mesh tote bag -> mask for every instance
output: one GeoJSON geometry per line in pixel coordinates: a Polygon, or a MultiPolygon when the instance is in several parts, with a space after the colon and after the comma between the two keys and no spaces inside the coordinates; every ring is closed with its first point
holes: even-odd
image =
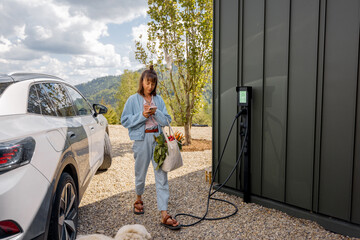
{"type": "MultiPolygon", "coordinates": [[[[170,141],[168,138],[169,137],[166,132],[164,128],[165,127],[162,127],[163,133],[165,137],[165,139],[167,143],[168,149],[168,154],[161,167],[163,171],[168,172],[172,171],[182,166],[183,166],[183,162],[177,140],[170,141]]],[[[170,124],[168,125],[170,134],[174,135],[174,134],[170,125],[170,124]]]]}

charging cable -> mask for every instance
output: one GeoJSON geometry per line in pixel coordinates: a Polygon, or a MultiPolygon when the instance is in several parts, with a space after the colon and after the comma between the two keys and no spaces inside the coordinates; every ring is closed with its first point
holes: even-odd
{"type": "MultiPolygon", "coordinates": [[[[211,182],[207,199],[207,206],[205,214],[201,217],[189,214],[183,213],[176,214],[174,218],[176,219],[177,216],[186,216],[198,219],[200,219],[195,222],[190,224],[181,224],[182,227],[188,227],[193,226],[199,223],[204,220],[219,220],[223,219],[228,218],[234,215],[238,212],[238,209],[236,205],[226,200],[216,198],[212,197],[215,193],[219,191],[228,181],[231,177],[234,172],[235,172],[236,168],[241,161],[241,156],[243,152],[245,146],[246,140],[243,141],[242,146],[237,160],[232,170],[224,182],[215,191],[211,192],[214,182],[216,174],[218,170],[224,154],[228,141],[234,125],[238,117],[244,114],[248,114],[246,109],[242,109],[235,117],[232,124],[227,137],[223,150],[216,168],[213,175],[211,182]],[[231,205],[235,208],[235,211],[229,215],[223,216],[224,217],[210,218],[206,217],[208,213],[210,200],[213,200],[225,202],[231,205]]],[[[248,132],[248,128],[249,127],[245,126],[246,130],[244,139],[248,138],[247,137],[248,132]]]]}

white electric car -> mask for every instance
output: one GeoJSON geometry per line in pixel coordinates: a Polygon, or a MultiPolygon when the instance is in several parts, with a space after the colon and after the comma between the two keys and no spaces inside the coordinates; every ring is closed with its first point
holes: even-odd
{"type": "Polygon", "coordinates": [[[111,166],[111,148],[108,132],[108,124],[106,118],[100,114],[107,113],[106,107],[98,104],[91,106],[78,90],[68,83],[57,77],[41,74],[13,74],[11,75],[0,75],[0,239],[51,239],[55,240],[76,239],[78,215],[78,205],[92,177],[98,169],[105,170],[111,166]]]}

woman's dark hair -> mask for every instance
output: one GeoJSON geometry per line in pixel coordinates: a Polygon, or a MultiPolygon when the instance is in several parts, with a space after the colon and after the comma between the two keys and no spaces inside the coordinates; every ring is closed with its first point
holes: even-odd
{"type": "Polygon", "coordinates": [[[158,81],[157,75],[155,71],[154,70],[153,65],[150,65],[149,69],[145,70],[141,75],[139,82],[139,87],[137,93],[138,93],[143,96],[144,96],[144,93],[143,82],[145,79],[150,81],[154,83],[155,83],[155,87],[153,91],[152,91],[150,95],[155,96],[156,96],[157,81],[158,81]]]}

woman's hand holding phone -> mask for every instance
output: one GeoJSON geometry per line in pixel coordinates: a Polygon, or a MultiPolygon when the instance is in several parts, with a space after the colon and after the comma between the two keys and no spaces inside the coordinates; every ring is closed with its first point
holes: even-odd
{"type": "Polygon", "coordinates": [[[144,104],[143,116],[147,118],[150,116],[150,109],[149,111],[150,106],[148,104],[144,104]]]}
{"type": "Polygon", "coordinates": [[[147,118],[151,115],[155,114],[157,107],[155,106],[144,105],[144,108],[143,115],[147,118]]]}
{"type": "Polygon", "coordinates": [[[155,114],[157,107],[156,106],[152,106],[148,109],[150,110],[150,115],[151,115],[155,114]]]}

